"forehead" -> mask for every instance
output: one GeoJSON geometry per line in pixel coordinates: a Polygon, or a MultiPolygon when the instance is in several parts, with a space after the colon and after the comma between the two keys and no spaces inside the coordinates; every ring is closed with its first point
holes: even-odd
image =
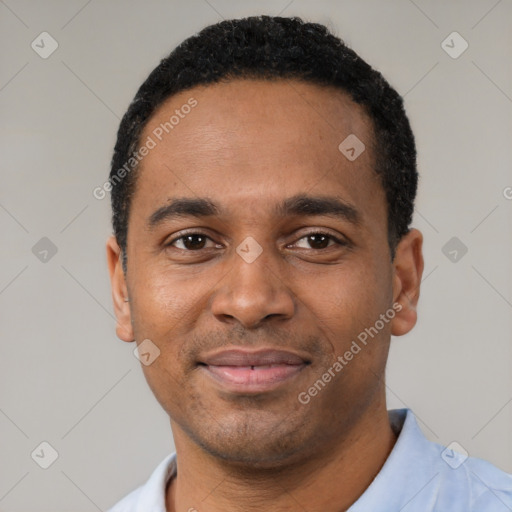
{"type": "Polygon", "coordinates": [[[235,80],[228,82],[196,87],[172,96],[160,106],[144,128],[140,143],[153,146],[140,163],[134,202],[144,208],[165,203],[172,196],[209,196],[233,205],[237,203],[253,209],[264,202],[309,191],[341,195],[348,202],[370,201],[383,192],[373,169],[374,156],[372,123],[361,107],[338,89],[295,81],[235,80]],[[353,141],[354,136],[365,145],[365,150],[352,162],[338,147],[346,140],[353,141]]]}

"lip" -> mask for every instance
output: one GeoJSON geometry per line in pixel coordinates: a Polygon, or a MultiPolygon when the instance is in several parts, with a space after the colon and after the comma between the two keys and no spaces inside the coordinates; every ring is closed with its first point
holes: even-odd
{"type": "Polygon", "coordinates": [[[199,363],[199,368],[220,385],[225,390],[232,393],[238,393],[251,394],[272,391],[297,376],[310,362],[306,357],[290,351],[273,349],[250,350],[238,348],[232,348],[208,353],[202,357],[199,363]]]}

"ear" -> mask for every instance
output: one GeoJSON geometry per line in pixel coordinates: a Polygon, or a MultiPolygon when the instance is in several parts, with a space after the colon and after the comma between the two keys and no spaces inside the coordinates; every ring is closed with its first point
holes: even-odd
{"type": "Polygon", "coordinates": [[[110,236],[106,243],[107,259],[110,277],[114,310],[117,319],[116,334],[122,340],[128,342],[134,341],[134,336],[131,321],[131,313],[128,292],[125,275],[122,266],[122,259],[121,250],[114,235],[110,236]]]}
{"type": "Polygon", "coordinates": [[[391,334],[397,336],[403,335],[409,332],[415,326],[417,319],[416,307],[419,299],[421,279],[423,274],[424,264],[422,249],[423,237],[420,231],[416,229],[412,229],[402,237],[397,246],[393,263],[394,272],[393,285],[393,300],[394,308],[397,312],[391,323],[391,334]]]}

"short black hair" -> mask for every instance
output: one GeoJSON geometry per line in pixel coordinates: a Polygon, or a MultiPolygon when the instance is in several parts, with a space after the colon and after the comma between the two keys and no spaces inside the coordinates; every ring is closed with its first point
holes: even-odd
{"type": "Polygon", "coordinates": [[[171,96],[192,87],[240,78],[245,79],[294,79],[318,85],[333,86],[345,92],[353,101],[361,106],[372,121],[374,137],[375,171],[379,176],[386,195],[388,218],[388,238],[392,256],[401,237],[408,232],[412,218],[418,178],[414,137],[400,96],[383,77],[322,24],[305,22],[297,17],[253,16],[241,19],[227,20],[208,26],[176,47],[149,75],[136,94],[120,124],[111,165],[110,175],[113,230],[123,255],[123,267],[126,272],[126,248],[130,204],[135,190],[137,163],[133,156],[138,151],[142,131],[159,106],[171,96]]]}

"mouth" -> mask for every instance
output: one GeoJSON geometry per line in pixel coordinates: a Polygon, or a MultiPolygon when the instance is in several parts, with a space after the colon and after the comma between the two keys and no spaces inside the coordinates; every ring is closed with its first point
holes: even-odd
{"type": "Polygon", "coordinates": [[[246,349],[230,349],[204,355],[198,365],[205,373],[224,389],[233,393],[260,393],[273,390],[294,378],[312,362],[305,357],[292,352],[287,351],[270,349],[254,351],[250,351],[246,349]]]}

